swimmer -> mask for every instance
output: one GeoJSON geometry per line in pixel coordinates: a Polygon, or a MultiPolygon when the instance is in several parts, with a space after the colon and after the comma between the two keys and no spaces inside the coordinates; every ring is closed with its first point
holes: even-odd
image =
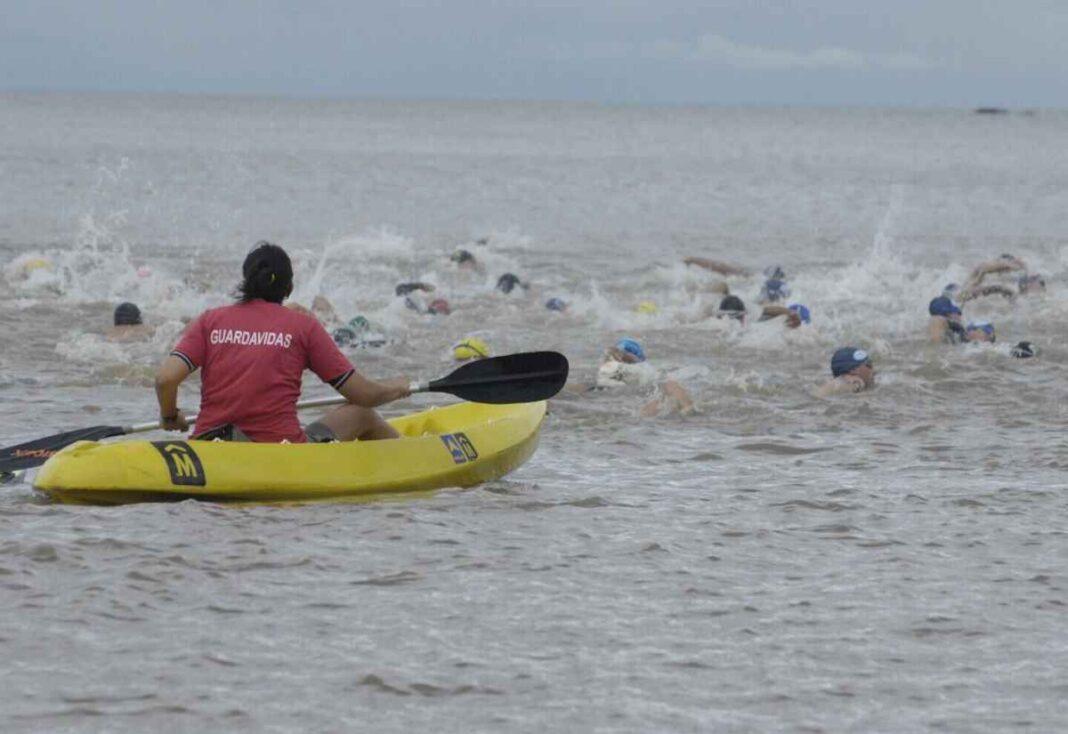
{"type": "Polygon", "coordinates": [[[128,302],[123,302],[115,309],[113,317],[113,326],[106,335],[106,339],[110,341],[132,341],[150,338],[155,332],[154,328],[143,324],[142,315],[139,308],[135,304],[128,302]]]}
{"type": "Polygon", "coordinates": [[[659,311],[659,306],[653,301],[646,300],[639,302],[635,308],[636,313],[648,315],[656,315],[659,311]]]}
{"type": "Polygon", "coordinates": [[[959,302],[964,303],[977,298],[999,295],[1011,301],[1019,296],[1040,293],[1046,289],[1045,280],[1040,275],[1028,273],[1026,263],[1010,254],[1005,254],[996,260],[981,263],[974,268],[964,286],[959,288],[954,284],[947,285],[947,290],[952,288],[956,291],[959,302]],[[1011,287],[1003,284],[981,285],[987,275],[1002,274],[1015,271],[1025,271],[1014,279],[1015,290],[1011,287]]]}
{"type": "Polygon", "coordinates": [[[506,273],[501,275],[497,282],[496,289],[505,294],[511,294],[517,285],[524,290],[529,289],[529,284],[522,282],[519,277],[512,273],[506,273]]]}
{"type": "Polygon", "coordinates": [[[705,313],[705,317],[713,317],[724,319],[724,318],[737,321],[744,325],[746,321],[747,311],[745,304],[739,297],[730,294],[721,300],[717,309],[706,309],[705,313]]]}
{"type": "Polygon", "coordinates": [[[367,348],[378,348],[386,345],[388,341],[380,331],[375,331],[367,318],[361,315],[357,315],[348,321],[347,325],[334,329],[331,335],[338,347],[367,348]]]}
{"type": "Polygon", "coordinates": [[[783,280],[775,278],[770,278],[765,281],[758,298],[758,303],[763,304],[772,304],[784,301],[789,297],[790,291],[783,280]]]}
{"type": "Polygon", "coordinates": [[[479,269],[479,263],[473,254],[468,250],[460,248],[453,252],[449,259],[461,269],[479,269]]]}
{"type": "Polygon", "coordinates": [[[452,347],[452,352],[454,360],[461,362],[475,361],[480,359],[484,359],[491,356],[491,352],[489,346],[482,340],[476,337],[468,336],[452,347]]]}
{"type": "Polygon", "coordinates": [[[832,395],[857,393],[874,388],[876,372],[869,355],[865,350],[854,347],[845,347],[835,351],[831,359],[832,379],[820,387],[816,393],[822,397],[827,397],[832,395]]]}
{"type": "Polygon", "coordinates": [[[929,313],[928,338],[931,343],[949,343],[954,344],[966,341],[964,327],[961,321],[962,312],[959,306],[946,296],[938,296],[929,303],[929,313]]]}
{"type": "Polygon", "coordinates": [[[338,319],[336,312],[331,302],[324,296],[320,295],[316,295],[313,299],[311,308],[310,309],[295,301],[290,301],[284,304],[286,308],[305,315],[313,316],[319,320],[321,324],[327,324],[336,323],[338,319]]]}
{"type": "Polygon", "coordinates": [[[1025,359],[1035,357],[1038,355],[1038,350],[1030,341],[1021,341],[1011,348],[1010,355],[1016,358],[1025,359]]]}
{"type": "Polygon", "coordinates": [[[427,307],[426,313],[434,315],[451,315],[451,307],[448,301],[443,298],[437,298],[430,302],[427,307]]]}
{"type": "Polygon", "coordinates": [[[548,310],[556,312],[567,312],[569,308],[569,304],[557,297],[554,297],[547,300],[544,307],[548,310]]]}
{"type": "Polygon", "coordinates": [[[967,324],[965,328],[965,341],[970,343],[987,342],[992,343],[996,341],[995,327],[988,321],[974,321],[967,324]]]}
{"type": "Polygon", "coordinates": [[[675,380],[657,381],[658,371],[646,363],[646,354],[639,341],[629,337],[621,339],[606,351],[593,385],[583,384],[569,386],[570,390],[581,393],[593,390],[616,390],[626,387],[655,385],[655,396],[640,408],[640,414],[645,417],[675,413],[685,416],[695,412],[694,402],[687,390],[675,380]]]}
{"type": "Polygon", "coordinates": [[[422,282],[406,282],[395,285],[395,296],[400,297],[405,296],[417,291],[429,293],[436,290],[435,285],[422,282]]]}

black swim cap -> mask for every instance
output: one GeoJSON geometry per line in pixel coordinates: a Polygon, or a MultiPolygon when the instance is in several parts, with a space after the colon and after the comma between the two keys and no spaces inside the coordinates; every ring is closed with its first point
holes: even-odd
{"type": "Polygon", "coordinates": [[[514,273],[504,273],[499,279],[496,286],[498,290],[507,294],[512,292],[516,285],[522,285],[520,279],[514,273]]]}
{"type": "Polygon", "coordinates": [[[255,299],[281,304],[292,292],[293,273],[290,258],[280,246],[261,240],[247,255],[242,268],[243,280],[237,289],[237,300],[242,303],[247,303],[255,299]]]}
{"type": "Polygon", "coordinates": [[[473,254],[469,251],[465,249],[458,249],[451,255],[450,260],[458,264],[462,264],[466,262],[471,262],[475,260],[473,254]]]}
{"type": "Polygon", "coordinates": [[[129,302],[125,302],[116,307],[114,313],[113,322],[115,326],[121,326],[142,325],[142,316],[140,310],[135,304],[129,302]]]}
{"type": "Polygon", "coordinates": [[[720,311],[727,312],[738,312],[743,313],[746,311],[746,307],[744,303],[739,297],[733,295],[729,295],[722,299],[719,307],[720,311]]]}

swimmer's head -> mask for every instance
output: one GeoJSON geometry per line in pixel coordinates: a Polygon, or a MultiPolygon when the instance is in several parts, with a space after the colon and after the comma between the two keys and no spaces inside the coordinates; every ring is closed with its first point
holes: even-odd
{"type": "Polygon", "coordinates": [[[1046,290],[1046,283],[1042,276],[1035,274],[1028,274],[1017,277],[1017,286],[1021,294],[1040,292],[1046,290]]]}
{"type": "Polygon", "coordinates": [[[659,309],[658,305],[654,301],[645,300],[638,303],[635,309],[637,313],[649,315],[653,315],[658,313],[659,309]]]}
{"type": "Polygon", "coordinates": [[[142,316],[140,310],[135,304],[128,302],[123,302],[114,310],[113,322],[114,326],[129,326],[142,324],[142,316]]]}
{"type": "Polygon", "coordinates": [[[965,328],[966,337],[969,342],[996,342],[995,327],[988,321],[974,321],[968,323],[965,328]]]}
{"type": "Polygon", "coordinates": [[[368,331],[371,327],[370,323],[367,318],[361,315],[358,315],[349,320],[347,327],[357,333],[368,331]]]}
{"type": "Polygon", "coordinates": [[[546,309],[551,311],[562,312],[566,311],[568,308],[568,304],[560,298],[554,297],[548,300],[545,304],[546,309]]]}
{"type": "Polygon", "coordinates": [[[450,261],[459,265],[470,264],[476,263],[474,255],[470,251],[461,248],[456,250],[450,257],[450,261]]]}
{"type": "Polygon", "coordinates": [[[761,303],[776,303],[784,300],[789,297],[790,292],[785,283],[780,279],[771,278],[766,281],[762,287],[759,299],[761,303]]]}
{"type": "Polygon", "coordinates": [[[1018,358],[1029,358],[1037,356],[1039,350],[1030,341],[1019,341],[1010,351],[1011,356],[1018,358]]]}
{"type": "Polygon", "coordinates": [[[449,315],[451,312],[451,308],[449,302],[443,298],[439,298],[430,302],[427,308],[427,313],[438,315],[449,315]]]}
{"type": "Polygon", "coordinates": [[[854,347],[845,347],[837,350],[833,353],[831,361],[831,370],[833,378],[845,375],[855,374],[863,379],[866,385],[871,385],[874,381],[874,368],[869,354],[865,350],[854,347]]]}
{"type": "Polygon", "coordinates": [[[781,280],[779,281],[785,280],[785,274],[782,268],[777,264],[766,267],[763,272],[766,278],[768,279],[781,280]]]}
{"type": "Polygon", "coordinates": [[[788,310],[797,314],[803,324],[809,324],[811,321],[811,317],[810,310],[804,305],[795,303],[788,306],[788,310]]]}
{"type": "Polygon", "coordinates": [[[929,305],[929,315],[936,316],[959,319],[962,314],[960,307],[955,304],[949,297],[943,296],[933,298],[929,305]]]}
{"type": "Polygon", "coordinates": [[[503,293],[508,294],[512,292],[517,285],[521,286],[523,285],[520,279],[514,273],[505,273],[498,279],[496,288],[503,293]]]}
{"type": "Polygon", "coordinates": [[[952,300],[958,295],[959,289],[959,285],[956,283],[949,283],[944,286],[942,293],[942,296],[948,298],[952,300]]]}
{"type": "Polygon", "coordinates": [[[721,300],[719,307],[720,316],[725,316],[737,320],[744,320],[746,309],[744,302],[738,297],[733,295],[729,295],[721,300]]]}
{"type": "Polygon", "coordinates": [[[637,340],[628,337],[621,339],[615,344],[615,348],[627,355],[631,356],[635,362],[644,362],[646,358],[645,352],[641,345],[637,340]]]}
{"type": "Polygon", "coordinates": [[[464,361],[482,359],[489,357],[491,353],[487,344],[481,339],[474,337],[467,337],[453,347],[453,356],[456,361],[464,361]]]}

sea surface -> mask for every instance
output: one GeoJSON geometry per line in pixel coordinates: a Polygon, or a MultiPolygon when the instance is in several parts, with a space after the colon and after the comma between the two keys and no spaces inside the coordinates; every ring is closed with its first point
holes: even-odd
{"type": "MultiPolygon", "coordinates": [[[[282,244],[295,259],[298,302],[325,295],[342,322],[362,313],[390,343],[350,354],[369,377],[437,378],[452,369],[450,345],[473,334],[498,353],[555,348],[570,357],[575,382],[592,381],[605,348],[626,335],[642,341],[657,379],[675,379],[694,396],[695,415],[640,415],[656,385],[555,398],[536,455],[510,477],[473,489],[368,503],[231,507],[193,501],[108,508],[60,506],[33,492],[31,475],[0,490],[0,730],[7,732],[1054,732],[1068,728],[1068,439],[1064,436],[1068,347],[1068,112],[651,108],[538,103],[347,101],[225,97],[1,94],[0,99],[0,446],[82,426],[145,422],[157,415],[151,377],[190,317],[230,299],[245,253],[261,238],[282,244]],[[1006,253],[1020,257],[1049,284],[1044,295],[969,302],[964,316],[994,321],[997,343],[952,347],[926,343],[927,302],[978,264],[1006,253]],[[765,266],[781,265],[795,301],[812,309],[812,324],[790,332],[777,320],[740,326],[701,317],[717,275],[683,265],[684,256],[713,257],[754,271],[727,284],[754,309],[765,266]],[[877,387],[860,395],[818,398],[834,348],[864,347],[877,365],[877,387]],[[408,279],[432,282],[453,307],[448,317],[407,310],[392,286],[408,279]],[[137,302],[156,335],[140,343],[104,339],[118,302],[137,302]],[[502,272],[516,272],[531,287],[505,296],[493,288],[502,272]],[[463,272],[447,259],[458,246],[474,252],[483,269],[463,272]],[[1037,359],[1012,359],[1008,349],[1023,338],[1039,346],[1037,359]],[[567,300],[568,313],[546,311],[548,297],[567,300]]],[[[424,395],[386,409],[392,415],[452,400],[424,395]]],[[[196,411],[196,380],[183,387],[182,407],[196,411]]],[[[307,374],[307,397],[330,392],[307,374]]]]}

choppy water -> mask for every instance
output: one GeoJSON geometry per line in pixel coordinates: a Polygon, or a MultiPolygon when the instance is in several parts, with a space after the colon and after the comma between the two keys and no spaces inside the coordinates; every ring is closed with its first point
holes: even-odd
{"type": "MultiPolygon", "coordinates": [[[[189,316],[226,300],[245,251],[261,237],[284,244],[297,261],[299,299],[325,293],[344,317],[364,312],[394,340],[386,349],[353,355],[367,374],[433,377],[449,370],[448,346],[469,332],[482,336],[497,352],[552,347],[569,354],[577,379],[592,379],[602,349],[624,334],[642,339],[652,362],[695,394],[698,415],[639,419],[644,391],[557,399],[535,458],[509,478],[481,488],[379,503],[237,508],[191,503],[102,509],[53,506],[19,483],[0,493],[0,650],[6,663],[0,705],[5,731],[871,731],[1057,731],[1068,721],[1064,623],[1068,611],[1064,425],[1068,179],[1068,115],[1056,112],[989,117],[960,112],[650,109],[528,104],[342,102],[223,98],[0,95],[0,445],[86,424],[147,421],[155,412],[150,376],[189,316]],[[1051,285],[1044,297],[969,306],[967,315],[996,321],[998,344],[954,349],[925,344],[926,302],[980,260],[1005,252],[1020,256],[1051,285]],[[780,262],[815,323],[794,333],[767,322],[739,331],[692,319],[713,277],[680,266],[683,255],[707,255],[757,269],[780,262]],[[870,395],[817,399],[831,350],[849,342],[874,352],[880,383],[870,395]],[[117,301],[136,300],[159,331],[150,343],[116,345],[101,338],[117,301]],[[417,317],[391,298],[396,281],[430,279],[455,308],[449,318],[417,317]],[[446,255],[482,236],[483,274],[452,270],[446,255]],[[506,298],[491,286],[508,269],[533,282],[530,292],[506,298]],[[1040,359],[1012,360],[1007,346],[1026,337],[1041,347],[1040,359]],[[565,316],[541,308],[550,295],[573,303],[565,316]],[[658,314],[635,313],[641,300],[657,301],[658,314]],[[25,273],[37,257],[50,266],[25,273]]],[[[734,278],[730,286],[751,302],[761,282],[734,278]]]]}

